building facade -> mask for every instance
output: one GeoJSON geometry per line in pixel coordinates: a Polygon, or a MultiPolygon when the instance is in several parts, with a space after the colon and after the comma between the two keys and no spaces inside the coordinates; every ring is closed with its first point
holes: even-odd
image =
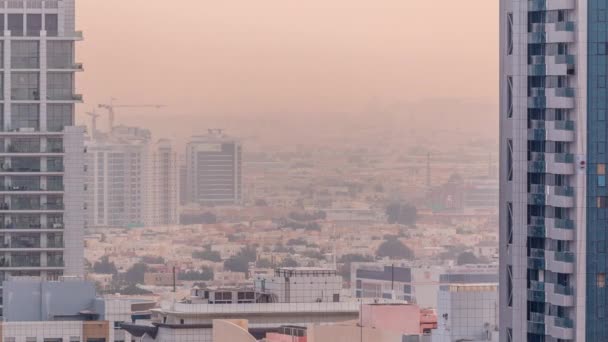
{"type": "Polygon", "coordinates": [[[186,148],[186,162],[188,202],[204,205],[234,205],[242,203],[242,144],[237,140],[227,136],[220,130],[210,130],[207,135],[192,137],[186,148]]]}
{"type": "Polygon", "coordinates": [[[608,194],[606,186],[607,140],[606,112],[608,108],[606,60],[608,42],[606,17],[607,3],[601,0],[500,0],[500,147],[501,151],[500,190],[500,303],[501,341],[600,341],[608,339],[608,320],[606,306],[606,237],[608,194]]]}
{"type": "Polygon", "coordinates": [[[0,226],[0,280],[13,276],[38,276],[54,279],[63,275],[83,276],[84,270],[83,228],[84,224],[84,128],[74,126],[75,103],[82,101],[82,96],[75,93],[75,73],[82,70],[82,65],[75,62],[75,42],[82,39],[82,33],[75,30],[75,0],[49,1],[0,1],[0,58],[2,65],[0,75],[0,226]]]}
{"type": "Polygon", "coordinates": [[[440,286],[437,295],[437,327],[432,332],[432,342],[469,341],[498,341],[498,275],[495,269],[488,270],[469,268],[453,270],[440,276],[440,286]]]}
{"type": "Polygon", "coordinates": [[[342,277],[338,275],[336,270],[331,269],[298,267],[299,268],[276,268],[274,275],[256,275],[254,279],[254,286],[256,293],[266,294],[273,297],[273,302],[284,303],[304,303],[327,302],[340,302],[340,294],[342,287],[342,277]]]}
{"type": "Polygon", "coordinates": [[[117,126],[108,134],[97,132],[92,139],[86,141],[87,151],[87,200],[88,206],[87,219],[89,227],[123,227],[146,226],[175,224],[178,220],[178,171],[177,156],[169,140],[162,139],[153,143],[150,130],[135,127],[117,126]]]}

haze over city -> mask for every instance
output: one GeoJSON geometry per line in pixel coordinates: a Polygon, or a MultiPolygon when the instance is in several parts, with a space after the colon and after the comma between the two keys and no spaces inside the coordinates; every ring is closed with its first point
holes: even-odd
{"type": "Polygon", "coordinates": [[[608,166],[608,0],[307,0],[211,1],[99,0],[0,0],[0,342],[608,342],[607,278],[608,166]]]}
{"type": "Polygon", "coordinates": [[[142,125],[151,128],[160,136],[191,135],[200,127],[219,127],[242,130],[258,125],[276,132],[287,130],[287,137],[297,136],[302,143],[308,141],[321,123],[336,132],[344,125],[369,123],[388,128],[397,124],[400,130],[424,129],[430,132],[453,128],[478,132],[486,138],[495,136],[497,119],[493,112],[497,105],[497,2],[476,0],[462,2],[446,1],[439,2],[386,0],[326,1],[200,1],[188,0],[170,4],[158,1],[82,1],[77,8],[77,19],[87,38],[78,48],[78,55],[88,70],[78,78],[78,86],[86,95],[86,103],[78,108],[78,122],[90,122],[81,114],[90,107],[114,97],[123,103],[161,103],[169,106],[159,111],[123,110],[118,116],[120,123],[142,125]],[[468,13],[475,13],[475,20],[462,20],[468,13]],[[107,18],[112,18],[113,25],[107,25],[107,18]]]}

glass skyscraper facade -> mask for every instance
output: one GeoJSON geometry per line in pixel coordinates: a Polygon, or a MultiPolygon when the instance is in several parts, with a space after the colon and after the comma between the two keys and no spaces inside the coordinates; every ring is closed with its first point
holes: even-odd
{"type": "Polygon", "coordinates": [[[606,173],[608,143],[607,134],[608,0],[500,0],[500,137],[501,161],[500,184],[500,341],[608,341],[608,326],[606,288],[607,259],[608,199],[606,173]]]}

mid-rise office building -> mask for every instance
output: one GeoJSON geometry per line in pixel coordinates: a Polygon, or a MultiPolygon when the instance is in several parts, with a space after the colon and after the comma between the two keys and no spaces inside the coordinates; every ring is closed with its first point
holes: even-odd
{"type": "Polygon", "coordinates": [[[351,264],[351,285],[352,295],[356,298],[380,298],[406,301],[410,303],[415,303],[424,308],[435,308],[437,305],[437,298],[436,294],[439,288],[439,276],[445,271],[445,267],[437,266],[420,265],[410,261],[404,261],[402,262],[391,260],[386,261],[366,262],[356,262],[351,264]]]}
{"type": "Polygon", "coordinates": [[[608,54],[608,22],[606,18],[607,5],[605,0],[500,0],[500,162],[500,254],[501,268],[500,273],[501,341],[608,341],[608,312],[605,297],[608,266],[606,257],[608,190],[606,183],[608,112],[606,59],[608,54]]]}
{"type": "Polygon", "coordinates": [[[432,331],[432,342],[470,341],[498,341],[498,276],[496,268],[470,265],[451,270],[440,276],[440,284],[437,296],[437,329],[432,331]]]}
{"type": "Polygon", "coordinates": [[[242,146],[240,141],[226,135],[220,130],[209,130],[208,135],[196,136],[192,137],[186,148],[186,162],[188,201],[202,205],[233,205],[242,203],[242,146]]]}
{"type": "Polygon", "coordinates": [[[34,1],[16,0],[0,2],[0,59],[2,65],[0,75],[0,280],[13,276],[39,276],[53,279],[66,274],[82,276],[84,272],[83,230],[84,224],[84,128],[74,126],[75,103],[82,101],[82,96],[75,93],[75,73],[82,70],[82,65],[75,62],[75,42],[82,39],[82,33],[75,30],[75,0],[49,1],[34,1]]]}
{"type": "Polygon", "coordinates": [[[276,268],[274,275],[269,275],[263,274],[255,276],[254,281],[255,290],[257,293],[266,294],[273,298],[272,302],[287,303],[333,302],[340,302],[340,294],[342,287],[342,277],[338,275],[336,270],[320,268],[314,268],[299,267],[295,268],[276,268]]]}
{"type": "Polygon", "coordinates": [[[134,127],[116,126],[107,134],[96,133],[93,139],[86,141],[87,153],[88,227],[127,227],[175,224],[178,219],[178,179],[177,158],[170,141],[164,139],[154,142],[149,130],[134,127]]]}

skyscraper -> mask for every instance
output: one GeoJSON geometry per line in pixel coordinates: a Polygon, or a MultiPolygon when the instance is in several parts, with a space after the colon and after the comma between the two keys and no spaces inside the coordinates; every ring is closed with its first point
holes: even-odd
{"type": "Polygon", "coordinates": [[[239,141],[226,135],[220,130],[211,129],[207,135],[192,137],[186,148],[186,155],[188,190],[188,198],[190,202],[206,205],[230,205],[239,204],[242,200],[242,147],[239,141]]]}
{"type": "Polygon", "coordinates": [[[84,221],[84,161],[83,128],[74,126],[74,105],[83,99],[74,92],[75,72],[82,70],[82,65],[74,61],[75,41],[81,40],[83,34],[75,30],[75,0],[0,1],[0,57],[2,61],[0,101],[0,239],[0,280],[8,276],[39,276],[53,279],[63,275],[83,276],[84,270],[83,231],[84,221]]]}
{"type": "Polygon", "coordinates": [[[606,186],[607,140],[607,108],[608,3],[604,0],[500,0],[500,161],[501,165],[500,178],[500,319],[501,341],[608,341],[608,316],[606,296],[608,205],[608,190],[606,186]]]}
{"type": "Polygon", "coordinates": [[[88,227],[122,227],[168,225],[177,223],[178,191],[178,171],[177,156],[169,140],[164,139],[154,142],[149,130],[136,127],[116,126],[108,133],[97,132],[94,137],[86,141],[87,151],[86,159],[88,168],[87,179],[88,227]]]}

